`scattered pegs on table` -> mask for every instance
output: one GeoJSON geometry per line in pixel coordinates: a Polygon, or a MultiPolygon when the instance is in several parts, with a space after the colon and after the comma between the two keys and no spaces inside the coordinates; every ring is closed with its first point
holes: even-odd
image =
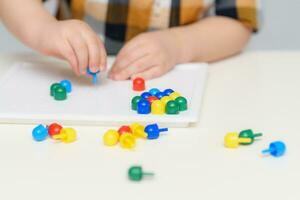
{"type": "Polygon", "coordinates": [[[129,168],[128,172],[128,176],[130,180],[135,181],[141,181],[144,177],[145,176],[154,176],[154,173],[148,172],[144,172],[141,166],[133,166],[129,168]]]}
{"type": "Polygon", "coordinates": [[[133,134],[136,138],[147,138],[147,135],[144,130],[145,128],[145,127],[137,123],[132,123],[130,126],[131,129],[133,134]]]}
{"type": "Polygon", "coordinates": [[[132,135],[134,134],[128,133],[123,133],[120,137],[120,146],[125,149],[133,149],[136,145],[136,138],[132,135]]]}
{"type": "Polygon", "coordinates": [[[41,124],[37,126],[33,129],[32,134],[32,136],[35,141],[43,141],[47,139],[48,135],[48,131],[46,127],[41,124]]]}
{"type": "Polygon", "coordinates": [[[254,141],[256,137],[261,137],[262,135],[262,133],[255,133],[250,129],[246,129],[248,130],[244,130],[240,132],[239,137],[240,138],[250,138],[251,140],[251,141],[247,143],[248,142],[244,143],[246,142],[241,142],[241,144],[246,145],[252,144],[254,141]]]}
{"type": "Polygon", "coordinates": [[[238,147],[240,143],[250,143],[251,141],[251,139],[249,138],[239,138],[239,137],[238,133],[232,132],[233,133],[229,133],[225,135],[224,139],[224,143],[225,147],[230,148],[236,148],[238,147]]]}
{"type": "Polygon", "coordinates": [[[59,134],[53,135],[52,138],[58,140],[60,140],[65,143],[71,143],[75,141],[76,141],[77,137],[76,130],[72,128],[62,128],[59,134]]]}
{"type": "Polygon", "coordinates": [[[262,151],[262,154],[265,155],[269,154],[275,157],[279,157],[283,155],[285,153],[286,149],[286,144],[285,146],[284,142],[280,141],[277,141],[270,143],[269,148],[262,151]]]}
{"type": "Polygon", "coordinates": [[[157,124],[149,124],[151,125],[147,125],[145,128],[145,132],[146,132],[148,136],[146,137],[149,139],[157,139],[160,135],[161,132],[165,132],[168,131],[168,128],[159,128],[157,124]]]}

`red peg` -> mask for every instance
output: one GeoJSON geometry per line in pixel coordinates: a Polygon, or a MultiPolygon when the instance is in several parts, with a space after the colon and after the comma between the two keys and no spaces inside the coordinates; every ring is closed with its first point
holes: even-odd
{"type": "Polygon", "coordinates": [[[63,127],[60,125],[56,123],[53,123],[49,125],[48,128],[48,134],[52,137],[54,135],[55,135],[59,134],[61,130],[63,127]]]}
{"type": "Polygon", "coordinates": [[[150,102],[151,105],[153,101],[158,100],[159,99],[155,96],[151,96],[146,99],[150,102]]]}
{"type": "Polygon", "coordinates": [[[132,133],[132,131],[130,127],[126,125],[122,126],[118,129],[118,131],[119,135],[121,135],[125,133],[132,133]]]}
{"type": "Polygon", "coordinates": [[[145,89],[145,80],[143,78],[137,77],[139,78],[135,78],[133,81],[133,90],[136,91],[144,91],[145,89]]]}

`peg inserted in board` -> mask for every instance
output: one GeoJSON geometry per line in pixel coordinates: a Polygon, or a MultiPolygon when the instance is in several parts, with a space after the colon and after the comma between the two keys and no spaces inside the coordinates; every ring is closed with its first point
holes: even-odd
{"type": "Polygon", "coordinates": [[[67,93],[71,93],[72,91],[72,83],[68,80],[63,80],[60,82],[61,86],[62,86],[66,89],[67,93]]]}
{"type": "Polygon", "coordinates": [[[165,96],[169,96],[172,92],[173,94],[174,90],[169,88],[170,89],[166,89],[163,91],[164,95],[165,96]]]}
{"type": "Polygon", "coordinates": [[[153,88],[149,90],[149,94],[150,92],[152,96],[155,96],[158,92],[159,94],[160,90],[156,88],[153,88]]]}
{"type": "Polygon", "coordinates": [[[139,77],[138,77],[134,79],[133,82],[133,90],[136,91],[144,91],[145,89],[145,80],[143,78],[139,77]]]}
{"type": "Polygon", "coordinates": [[[160,100],[155,100],[151,105],[151,112],[152,114],[161,115],[165,114],[165,104],[160,100]]]}
{"type": "Polygon", "coordinates": [[[138,102],[137,109],[138,114],[149,114],[151,111],[151,106],[149,102],[145,99],[142,99],[138,102]]]}

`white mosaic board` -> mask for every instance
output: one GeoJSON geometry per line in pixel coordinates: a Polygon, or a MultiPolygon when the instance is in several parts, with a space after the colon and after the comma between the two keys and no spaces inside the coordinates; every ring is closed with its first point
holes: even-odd
{"type": "Polygon", "coordinates": [[[189,109],[177,115],[140,115],[131,110],[131,100],[133,96],[141,94],[132,90],[132,81],[113,81],[107,78],[103,72],[100,76],[100,84],[95,86],[91,84],[91,79],[87,77],[76,77],[71,70],[57,66],[40,66],[40,64],[28,63],[20,63],[12,66],[8,72],[0,78],[0,123],[29,124],[59,122],[65,125],[124,125],[132,122],[151,123],[158,123],[170,127],[186,127],[199,120],[199,116],[202,98],[204,91],[207,74],[207,64],[187,64],[179,65],[169,73],[159,78],[147,81],[146,84],[147,90],[155,87],[163,90],[167,88],[171,88],[187,98],[189,109]],[[57,82],[64,79],[69,79],[73,85],[73,89],[72,93],[68,95],[68,99],[64,101],[55,101],[50,95],[50,87],[52,83],[57,82]]]}

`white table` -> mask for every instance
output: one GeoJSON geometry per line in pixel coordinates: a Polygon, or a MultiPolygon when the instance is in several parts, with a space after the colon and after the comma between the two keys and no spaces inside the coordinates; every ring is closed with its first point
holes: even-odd
{"type": "MultiPolygon", "coordinates": [[[[85,199],[93,200],[106,199],[112,200],[129,199],[147,200],[162,199],[196,199],[241,199],[245,200],[262,199],[278,200],[285,199],[300,199],[299,181],[300,177],[300,137],[299,133],[300,93],[300,52],[251,52],[211,65],[209,71],[209,77],[200,122],[194,127],[187,129],[171,129],[168,134],[155,141],[139,141],[136,150],[132,152],[125,151],[118,147],[114,148],[108,148],[102,145],[102,139],[101,135],[108,127],[76,127],[79,137],[77,142],[69,145],[54,143],[51,139],[41,143],[34,142],[31,137],[32,126],[16,125],[0,125],[0,199],[6,200],[11,199],[41,199],[45,200],[62,199],[80,200],[85,199]],[[250,146],[242,146],[237,149],[227,149],[223,147],[223,138],[226,132],[233,131],[239,131],[250,127],[255,131],[264,133],[263,138],[250,146]],[[141,164],[145,170],[156,172],[155,178],[137,183],[130,182],[126,176],[128,168],[134,164],[141,164]],[[285,156],[279,158],[267,157],[262,157],[259,152],[275,140],[282,140],[286,142],[287,152],[285,156]]],[[[9,64],[17,60],[28,60],[38,62],[44,62],[45,58],[35,55],[2,55],[0,57],[0,75],[3,74],[9,64]]],[[[58,62],[46,59],[49,62],[58,62]]]]}

